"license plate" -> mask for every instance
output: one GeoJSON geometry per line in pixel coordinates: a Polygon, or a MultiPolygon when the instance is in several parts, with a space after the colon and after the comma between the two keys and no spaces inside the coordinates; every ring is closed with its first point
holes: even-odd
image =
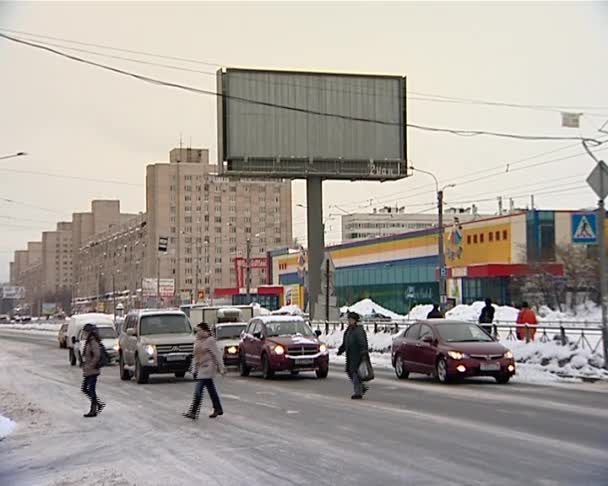
{"type": "Polygon", "coordinates": [[[169,361],[182,361],[186,359],[186,355],[182,354],[171,354],[166,356],[166,360],[169,361]]]}
{"type": "Polygon", "coordinates": [[[483,371],[499,371],[501,368],[500,363],[481,363],[480,366],[480,370],[483,371]]]}
{"type": "Polygon", "coordinates": [[[298,366],[310,366],[314,364],[314,359],[302,359],[300,360],[296,360],[295,363],[298,366]]]}

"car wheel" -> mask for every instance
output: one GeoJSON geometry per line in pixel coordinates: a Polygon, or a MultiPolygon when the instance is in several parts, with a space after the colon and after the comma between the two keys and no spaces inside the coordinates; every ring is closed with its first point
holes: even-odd
{"type": "Polygon", "coordinates": [[[139,384],[144,384],[148,383],[149,377],[148,373],[141,367],[138,356],[135,356],[135,370],[136,382],[139,384]]]}
{"type": "Polygon", "coordinates": [[[437,361],[436,366],[436,371],[435,375],[438,381],[445,384],[449,383],[451,380],[448,374],[448,369],[447,362],[444,357],[440,357],[437,361]]]}
{"type": "Polygon", "coordinates": [[[496,382],[499,384],[506,384],[510,381],[511,377],[511,375],[503,374],[505,375],[500,375],[495,377],[496,382]]]}
{"type": "Polygon", "coordinates": [[[316,375],[318,379],[323,379],[327,378],[329,370],[329,368],[321,368],[316,370],[316,375]]]}
{"type": "Polygon", "coordinates": [[[185,371],[181,371],[179,372],[175,372],[175,377],[178,378],[184,378],[186,373],[185,371]]]}
{"type": "Polygon", "coordinates": [[[300,372],[297,370],[293,370],[289,373],[293,376],[298,376],[300,372]]]}
{"type": "Polygon", "coordinates": [[[239,362],[239,368],[240,376],[245,377],[249,376],[251,369],[247,366],[246,362],[245,357],[242,353],[239,362]]]}
{"type": "Polygon", "coordinates": [[[262,364],[263,378],[267,380],[272,378],[274,376],[274,372],[271,368],[269,359],[267,354],[262,355],[262,364]]]}
{"type": "Polygon", "coordinates": [[[395,365],[394,365],[396,376],[400,379],[407,379],[409,376],[409,371],[405,369],[402,357],[398,355],[395,361],[395,365]]]}
{"type": "Polygon", "coordinates": [[[68,353],[69,362],[71,366],[76,366],[76,357],[72,348],[69,348],[68,353]]]}
{"type": "Polygon", "coordinates": [[[124,364],[124,359],[122,353],[120,353],[119,360],[119,367],[120,379],[124,381],[128,381],[132,378],[131,377],[130,371],[125,369],[124,364]]]}

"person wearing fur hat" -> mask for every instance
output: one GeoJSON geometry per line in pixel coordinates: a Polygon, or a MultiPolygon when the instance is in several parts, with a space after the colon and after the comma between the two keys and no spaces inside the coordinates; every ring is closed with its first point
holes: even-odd
{"type": "Polygon", "coordinates": [[[82,328],[86,335],[86,339],[83,353],[83,376],[82,391],[90,400],[90,411],[83,416],[88,418],[97,416],[105,408],[105,403],[98,398],[96,391],[97,380],[100,374],[101,352],[101,342],[97,327],[93,324],[87,324],[82,328]]]}
{"type": "Polygon", "coordinates": [[[362,327],[358,325],[360,318],[359,314],[350,310],[347,314],[348,326],[344,333],[343,342],[338,351],[338,356],[346,352],[346,363],[345,370],[353,385],[354,391],[351,399],[361,399],[368,389],[363,383],[359,375],[358,370],[364,356],[368,351],[368,344],[366,332],[362,327]]]}

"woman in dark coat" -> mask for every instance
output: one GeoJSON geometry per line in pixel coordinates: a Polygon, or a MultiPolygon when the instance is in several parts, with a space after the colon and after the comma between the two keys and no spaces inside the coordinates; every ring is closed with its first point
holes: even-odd
{"type": "Polygon", "coordinates": [[[87,324],[82,328],[86,335],[86,339],[83,354],[83,375],[82,392],[89,397],[91,403],[89,412],[83,416],[88,418],[95,417],[104,409],[105,403],[100,400],[97,395],[96,390],[97,379],[100,374],[101,352],[101,341],[99,336],[97,327],[92,324],[87,324]]]}
{"type": "Polygon", "coordinates": [[[348,326],[344,334],[343,342],[338,351],[338,356],[346,352],[346,365],[345,370],[354,387],[354,394],[350,397],[353,399],[361,399],[368,389],[363,383],[359,375],[358,370],[364,356],[368,351],[368,343],[365,330],[358,324],[360,317],[356,312],[348,312],[348,326]]]}

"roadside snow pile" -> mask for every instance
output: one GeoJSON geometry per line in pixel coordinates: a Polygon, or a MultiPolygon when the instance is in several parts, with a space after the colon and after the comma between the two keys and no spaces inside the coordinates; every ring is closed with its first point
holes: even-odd
{"type": "Polygon", "coordinates": [[[15,427],[16,427],[16,423],[9,419],[1,415],[0,416],[0,441],[2,440],[6,437],[11,433],[12,433],[15,427]]]}
{"type": "Polygon", "coordinates": [[[51,331],[58,332],[62,324],[57,322],[51,323],[42,323],[31,322],[33,323],[15,324],[16,323],[8,324],[0,324],[0,330],[5,329],[14,329],[24,331],[51,331]]]}
{"type": "Polygon", "coordinates": [[[291,315],[300,316],[304,315],[304,313],[300,307],[296,305],[287,305],[282,307],[276,311],[272,312],[272,314],[277,315],[291,315]]]}
{"type": "Polygon", "coordinates": [[[515,355],[516,362],[534,366],[552,374],[581,378],[598,378],[608,379],[608,371],[602,368],[603,360],[599,354],[594,354],[588,349],[574,348],[574,346],[564,346],[551,342],[544,343],[538,342],[527,343],[519,341],[505,343],[515,355]]]}
{"type": "Polygon", "coordinates": [[[345,306],[340,309],[340,313],[344,314],[349,311],[357,312],[361,317],[385,317],[390,319],[401,320],[405,319],[407,317],[393,312],[381,306],[370,299],[364,299],[350,306],[345,306]]]}

